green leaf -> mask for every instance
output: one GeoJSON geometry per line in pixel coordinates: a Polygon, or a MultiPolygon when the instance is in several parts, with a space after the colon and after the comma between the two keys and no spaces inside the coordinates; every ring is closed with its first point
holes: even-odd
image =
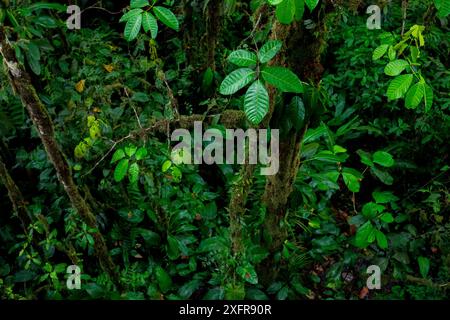
{"type": "Polygon", "coordinates": [[[295,13],[294,17],[296,21],[300,21],[303,17],[305,9],[305,7],[304,0],[294,0],[295,4],[295,13]]]}
{"type": "Polygon", "coordinates": [[[282,42],[278,40],[270,40],[264,44],[261,48],[258,53],[259,61],[262,63],[266,63],[273,59],[280,50],[282,46],[282,42]]]}
{"type": "Polygon", "coordinates": [[[169,259],[173,260],[177,259],[180,255],[180,247],[178,239],[177,239],[174,237],[169,235],[167,238],[168,243],[167,250],[167,254],[169,258],[169,259]]]}
{"type": "Polygon", "coordinates": [[[420,256],[419,258],[418,256],[418,261],[420,273],[423,278],[426,278],[429,272],[430,266],[430,261],[428,258],[420,256]]]}
{"type": "Polygon", "coordinates": [[[247,117],[249,121],[256,125],[260,123],[265,117],[269,110],[269,96],[267,91],[265,87],[260,80],[256,80],[249,88],[245,96],[244,105],[244,110],[247,117]]]}
{"type": "Polygon", "coordinates": [[[130,4],[130,8],[132,9],[137,8],[141,8],[150,5],[148,0],[131,0],[130,4]]]}
{"type": "Polygon", "coordinates": [[[144,12],[142,16],[143,16],[142,24],[145,32],[151,32],[151,37],[154,39],[156,39],[158,32],[158,26],[156,18],[150,13],[148,12],[144,12]]]}
{"type": "Polygon", "coordinates": [[[258,277],[255,268],[250,264],[248,263],[243,266],[238,267],[236,270],[236,272],[240,275],[242,279],[249,283],[254,284],[258,284],[258,277]]]}
{"type": "Polygon", "coordinates": [[[112,163],[118,162],[117,161],[122,159],[126,156],[124,150],[122,149],[118,149],[113,155],[111,162],[112,163]]]}
{"type": "Polygon", "coordinates": [[[450,1],[446,0],[435,0],[435,5],[438,10],[438,14],[439,18],[444,18],[450,14],[450,1]]]}
{"type": "Polygon", "coordinates": [[[131,158],[136,152],[137,151],[137,147],[131,144],[129,145],[124,148],[125,152],[126,155],[131,158]]]}
{"type": "Polygon", "coordinates": [[[365,223],[357,230],[355,238],[355,245],[358,247],[363,248],[368,247],[369,243],[368,239],[370,235],[374,230],[374,229],[370,221],[368,221],[365,223]]]}
{"type": "Polygon", "coordinates": [[[142,16],[143,15],[139,14],[132,17],[128,20],[126,25],[125,27],[124,36],[127,41],[131,41],[135,39],[137,36],[140,30],[142,22],[142,16]]]}
{"type": "Polygon", "coordinates": [[[257,63],[257,57],[255,53],[245,50],[236,50],[238,51],[234,51],[229,55],[228,60],[229,61],[234,64],[241,67],[246,67],[255,66],[257,63]]]}
{"type": "Polygon", "coordinates": [[[382,151],[378,151],[374,153],[373,158],[373,162],[374,162],[385,167],[391,167],[393,166],[395,162],[393,158],[389,153],[382,151]]]}
{"type": "Polygon", "coordinates": [[[39,48],[35,43],[31,42],[28,45],[28,52],[31,58],[37,61],[39,61],[41,57],[40,53],[40,49],[39,48]]]}
{"type": "Polygon", "coordinates": [[[409,88],[411,84],[413,79],[413,75],[411,74],[404,74],[406,75],[402,75],[398,76],[390,82],[387,92],[387,95],[389,100],[393,100],[401,98],[405,95],[409,88]]]}
{"type": "Polygon", "coordinates": [[[114,178],[116,182],[120,182],[121,181],[125,178],[128,168],[129,164],[129,160],[128,159],[124,159],[120,161],[116,167],[114,173],[114,178]]]}
{"type": "Polygon", "coordinates": [[[370,202],[368,203],[367,203],[363,206],[362,211],[363,216],[369,219],[372,219],[376,217],[378,213],[380,213],[384,211],[385,207],[379,204],[373,203],[374,202],[370,202]]]}
{"type": "Polygon", "coordinates": [[[398,75],[406,69],[409,65],[409,64],[407,61],[400,59],[389,62],[384,69],[385,74],[389,76],[396,76],[398,75]]]}
{"type": "Polygon", "coordinates": [[[124,14],[119,21],[120,22],[125,22],[136,16],[142,14],[140,13],[145,12],[142,9],[138,8],[137,9],[133,9],[124,14]]]}
{"type": "Polygon", "coordinates": [[[37,60],[31,55],[29,51],[27,52],[26,53],[26,57],[29,65],[31,69],[36,75],[40,75],[41,73],[41,65],[39,61],[40,60],[37,60]]]}
{"type": "Polygon", "coordinates": [[[378,246],[383,249],[387,249],[388,247],[388,241],[384,233],[378,230],[377,229],[375,233],[378,246]]]}
{"type": "Polygon", "coordinates": [[[385,184],[390,185],[392,185],[394,180],[392,176],[387,172],[383,170],[381,170],[374,166],[375,167],[372,167],[370,171],[374,175],[381,181],[385,184]]]}
{"type": "Polygon", "coordinates": [[[373,198],[375,199],[376,203],[384,204],[385,203],[393,202],[399,199],[396,197],[392,192],[386,191],[381,192],[377,191],[374,191],[372,194],[373,198]]]}
{"type": "Polygon", "coordinates": [[[269,4],[273,5],[274,6],[278,5],[279,4],[285,0],[268,0],[269,4]]]}
{"type": "Polygon", "coordinates": [[[168,273],[162,268],[158,266],[158,267],[155,268],[155,276],[162,293],[167,293],[170,289],[172,286],[172,280],[168,273]]]}
{"type": "Polygon", "coordinates": [[[344,168],[344,169],[342,172],[342,176],[345,184],[350,191],[356,193],[360,191],[360,184],[359,177],[357,176],[352,172],[344,168]]]}
{"type": "Polygon", "coordinates": [[[386,213],[384,214],[379,218],[384,222],[388,223],[392,223],[394,220],[394,219],[391,213],[386,213]]]}
{"type": "Polygon", "coordinates": [[[306,5],[307,5],[311,12],[312,11],[317,7],[317,6],[319,2],[319,0],[305,0],[306,5]]]}
{"type": "Polygon", "coordinates": [[[425,112],[427,112],[430,110],[433,103],[433,92],[432,87],[426,84],[425,85],[424,99],[425,103],[425,112]]]}
{"type": "Polygon", "coordinates": [[[389,47],[389,45],[387,44],[383,44],[376,48],[373,53],[372,58],[374,61],[379,59],[384,56],[387,51],[389,47]]]}
{"type": "Polygon", "coordinates": [[[263,79],[273,86],[279,89],[283,92],[302,93],[304,92],[303,86],[300,80],[293,72],[286,68],[282,67],[265,67],[261,72],[263,79]]]}
{"type": "Polygon", "coordinates": [[[167,160],[163,163],[162,168],[162,172],[164,173],[168,171],[172,165],[172,162],[169,160],[167,160]]]}
{"type": "Polygon", "coordinates": [[[255,79],[256,72],[254,70],[247,68],[242,68],[234,71],[227,76],[222,82],[219,90],[222,95],[231,95],[243,88],[255,79]]]}
{"type": "Polygon", "coordinates": [[[291,121],[293,125],[296,130],[299,130],[303,128],[305,124],[306,112],[305,107],[303,101],[300,97],[296,96],[294,97],[293,97],[289,105],[288,106],[288,112],[287,112],[291,121]]]}
{"type": "Polygon", "coordinates": [[[406,95],[405,102],[405,107],[409,109],[415,109],[419,105],[423,98],[425,94],[425,87],[424,83],[420,82],[417,83],[411,86],[406,95]]]}
{"type": "Polygon", "coordinates": [[[130,165],[128,172],[128,176],[131,183],[135,183],[137,182],[139,178],[139,174],[140,170],[139,165],[136,163],[134,163],[130,165]]]}
{"type": "Polygon", "coordinates": [[[285,0],[276,6],[276,16],[280,23],[285,24],[289,24],[293,22],[296,10],[294,0],[285,0]]]}
{"type": "Polygon", "coordinates": [[[135,156],[137,161],[138,159],[138,161],[143,159],[147,156],[148,152],[146,148],[145,147],[141,147],[136,151],[135,156]]]}
{"type": "Polygon", "coordinates": [[[176,31],[179,31],[179,23],[174,13],[170,10],[164,7],[156,6],[152,8],[157,18],[164,24],[168,27],[176,31]]]}

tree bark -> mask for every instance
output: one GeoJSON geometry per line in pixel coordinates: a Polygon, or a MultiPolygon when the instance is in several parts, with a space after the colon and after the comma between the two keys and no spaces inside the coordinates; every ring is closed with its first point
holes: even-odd
{"type": "Polygon", "coordinates": [[[56,171],[59,182],[63,185],[64,189],[68,196],[73,207],[88,226],[97,230],[92,234],[95,240],[94,249],[97,257],[103,270],[108,273],[116,284],[119,284],[119,278],[105,242],[104,238],[98,229],[96,218],[89,206],[81,195],[72,177],[72,172],[67,160],[55,138],[53,123],[45,107],[40,100],[33,85],[30,77],[25,68],[18,63],[14,51],[9,42],[6,36],[4,27],[0,33],[1,52],[5,64],[7,65],[10,82],[15,92],[21,99],[22,103],[26,108],[43,144],[49,159],[56,171]]]}

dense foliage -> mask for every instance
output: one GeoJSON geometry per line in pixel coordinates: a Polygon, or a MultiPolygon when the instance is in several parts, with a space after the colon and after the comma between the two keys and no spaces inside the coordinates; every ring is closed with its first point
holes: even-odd
{"type": "Polygon", "coordinates": [[[2,64],[0,75],[0,299],[449,299],[450,270],[450,187],[449,182],[450,100],[450,37],[448,21],[450,0],[375,1],[287,0],[189,0],[73,1],[82,7],[80,30],[68,30],[65,1],[46,3],[23,0],[1,0],[0,19],[2,64]],[[223,132],[228,128],[280,128],[280,170],[276,176],[260,176],[257,164],[186,165],[174,159],[170,134],[176,128],[192,129],[193,120],[223,132]],[[375,3],[382,9],[381,29],[368,29],[366,8],[375,3]],[[82,290],[69,290],[66,285],[68,265],[80,266],[82,290]],[[366,284],[370,264],[381,268],[381,290],[368,290],[366,284]]]}

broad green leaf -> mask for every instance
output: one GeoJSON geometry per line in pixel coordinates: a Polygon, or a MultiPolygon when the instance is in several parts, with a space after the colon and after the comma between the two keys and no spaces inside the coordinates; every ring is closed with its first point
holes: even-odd
{"type": "Polygon", "coordinates": [[[151,13],[147,12],[145,12],[144,14],[143,12],[143,17],[142,24],[145,32],[151,32],[151,35],[153,39],[156,39],[158,32],[158,25],[156,19],[151,13]]]}
{"type": "Polygon", "coordinates": [[[360,191],[360,183],[358,177],[357,177],[354,175],[352,173],[343,171],[342,174],[343,179],[345,184],[350,191],[356,193],[360,191]]]}
{"type": "Polygon", "coordinates": [[[381,204],[393,202],[398,200],[398,196],[397,198],[392,192],[386,191],[380,192],[378,191],[374,191],[372,194],[373,197],[376,202],[381,204]]]}
{"type": "Polygon", "coordinates": [[[150,5],[148,0],[131,0],[130,4],[130,8],[132,9],[137,8],[141,8],[150,5]]]}
{"type": "Polygon", "coordinates": [[[115,169],[114,174],[114,179],[116,182],[120,182],[121,181],[125,178],[128,168],[129,164],[129,160],[127,159],[122,159],[118,164],[115,169]]]}
{"type": "Polygon", "coordinates": [[[389,45],[388,44],[384,44],[382,45],[381,45],[374,50],[372,58],[373,60],[377,60],[384,56],[387,51],[389,47],[389,45]]]}
{"type": "Polygon", "coordinates": [[[387,96],[389,100],[393,100],[401,98],[405,95],[409,88],[411,84],[413,79],[413,75],[411,74],[404,74],[406,75],[402,75],[398,76],[390,82],[389,86],[387,90],[387,96]]]}
{"type": "Polygon", "coordinates": [[[127,146],[124,149],[125,153],[128,157],[132,157],[136,152],[137,151],[137,147],[131,144],[127,146]]]}
{"type": "Polygon", "coordinates": [[[41,57],[40,50],[38,46],[35,43],[31,42],[28,45],[28,52],[31,58],[37,61],[39,61],[41,57]]]}
{"type": "Polygon", "coordinates": [[[259,59],[261,63],[266,63],[275,57],[277,53],[278,53],[282,46],[282,42],[278,40],[270,40],[264,44],[259,51],[258,54],[259,59]]]}
{"type": "Polygon", "coordinates": [[[26,55],[27,60],[29,65],[31,69],[36,75],[40,75],[41,73],[41,65],[38,59],[37,61],[30,53],[31,52],[27,52],[26,55]]]}
{"type": "Polygon", "coordinates": [[[370,167],[374,165],[373,163],[371,154],[362,150],[358,150],[357,152],[361,159],[361,161],[364,165],[365,164],[370,167]]]}
{"type": "Polygon", "coordinates": [[[406,69],[409,65],[409,64],[407,61],[400,59],[389,62],[384,69],[385,74],[391,76],[396,76],[398,75],[406,69]]]}
{"type": "Polygon", "coordinates": [[[420,256],[419,258],[418,256],[418,261],[420,273],[423,278],[426,278],[429,272],[430,266],[430,261],[428,258],[420,256]]]}
{"type": "Polygon", "coordinates": [[[125,22],[138,15],[142,14],[143,10],[139,8],[135,8],[137,9],[133,9],[124,14],[119,21],[120,22],[125,22]]]}
{"type": "Polygon", "coordinates": [[[250,122],[256,125],[260,123],[265,117],[269,110],[269,96],[267,91],[265,87],[260,80],[256,80],[249,88],[245,96],[244,105],[244,110],[247,117],[250,122]]]}
{"type": "Polygon", "coordinates": [[[425,106],[425,112],[427,112],[430,110],[433,103],[433,92],[432,87],[427,84],[425,84],[424,98],[425,106]]]}
{"type": "Polygon", "coordinates": [[[368,239],[370,235],[374,230],[374,229],[370,221],[368,221],[365,223],[357,230],[355,238],[355,245],[358,247],[363,248],[368,247],[369,243],[368,239]]]}
{"type": "Polygon", "coordinates": [[[300,80],[293,72],[286,68],[282,67],[265,67],[261,72],[263,79],[270,84],[279,89],[283,92],[302,93],[304,92],[303,86],[300,80]]]}
{"type": "Polygon", "coordinates": [[[312,11],[317,7],[317,6],[319,2],[319,0],[305,0],[306,5],[307,5],[311,12],[312,11]]]}
{"type": "Polygon", "coordinates": [[[295,6],[295,13],[294,17],[296,21],[300,21],[303,17],[305,9],[305,7],[304,0],[294,0],[295,6]]]}
{"type": "Polygon", "coordinates": [[[169,291],[172,286],[172,280],[168,273],[162,268],[158,266],[158,267],[155,268],[155,276],[162,293],[165,293],[169,291]]]}
{"type": "Polygon", "coordinates": [[[393,157],[389,153],[382,151],[378,151],[374,153],[373,158],[373,162],[374,162],[381,165],[385,167],[392,167],[394,164],[395,163],[393,157]]]}
{"type": "Polygon", "coordinates": [[[425,93],[425,87],[424,83],[420,82],[417,83],[411,86],[406,95],[405,102],[405,107],[409,109],[415,109],[419,105],[423,98],[425,93]]]}
{"type": "Polygon", "coordinates": [[[222,82],[219,90],[221,94],[226,95],[231,95],[243,88],[255,79],[256,73],[254,70],[247,68],[242,68],[234,71],[227,76],[222,82]]]}
{"type": "Polygon", "coordinates": [[[373,202],[368,202],[363,206],[362,211],[363,216],[369,219],[372,219],[376,217],[377,215],[378,214],[384,211],[385,207],[379,204],[377,204],[373,202]]]}
{"type": "Polygon", "coordinates": [[[388,247],[388,241],[384,233],[378,230],[377,229],[375,233],[378,246],[383,249],[387,249],[388,247]]]}
{"type": "Polygon", "coordinates": [[[250,264],[248,263],[243,266],[238,267],[236,271],[241,277],[244,280],[249,283],[253,284],[257,284],[258,282],[258,277],[255,268],[250,264]]]}
{"type": "Polygon", "coordinates": [[[164,24],[170,28],[176,31],[179,31],[179,23],[174,13],[170,10],[164,7],[156,6],[152,8],[154,9],[153,10],[158,19],[164,24]]]}
{"type": "Polygon", "coordinates": [[[117,161],[122,159],[126,156],[124,150],[122,149],[118,149],[113,155],[111,162],[112,163],[117,162],[117,161]]]}
{"type": "Polygon", "coordinates": [[[134,163],[130,165],[128,172],[129,181],[132,183],[136,183],[139,179],[139,175],[140,169],[138,164],[136,163],[134,163]]]}
{"type": "Polygon", "coordinates": [[[144,147],[140,147],[136,152],[135,156],[138,161],[143,159],[147,156],[148,152],[146,148],[144,147]]]}
{"type": "Polygon", "coordinates": [[[168,171],[172,165],[172,162],[169,160],[167,160],[163,163],[162,168],[162,172],[164,173],[168,171]]]}
{"type": "Polygon", "coordinates": [[[257,57],[255,53],[245,50],[236,50],[238,51],[233,51],[228,58],[228,62],[229,61],[234,64],[241,67],[245,67],[256,66],[257,62],[257,57]]]}
{"type": "Polygon", "coordinates": [[[306,111],[305,108],[303,101],[300,97],[296,96],[294,97],[293,97],[288,107],[288,114],[293,125],[296,130],[299,130],[303,128],[305,124],[306,111]]]}
{"type": "Polygon", "coordinates": [[[436,8],[438,9],[438,14],[439,18],[444,18],[450,14],[450,1],[446,0],[434,0],[436,8]]]}
{"type": "Polygon", "coordinates": [[[289,24],[293,22],[295,14],[295,5],[294,0],[284,0],[283,2],[277,5],[276,10],[276,16],[280,23],[285,24],[289,24]]]}
{"type": "Polygon", "coordinates": [[[381,181],[385,184],[388,185],[392,185],[394,180],[392,176],[387,172],[383,170],[381,170],[374,166],[370,170],[373,175],[374,175],[381,181]]]}
{"type": "Polygon", "coordinates": [[[384,213],[380,218],[383,222],[390,223],[391,223],[395,220],[394,219],[391,213],[384,213]]]}
{"type": "Polygon", "coordinates": [[[132,17],[128,20],[126,25],[125,27],[124,36],[127,41],[131,41],[136,38],[140,30],[142,22],[142,16],[143,15],[139,14],[132,17]]]}

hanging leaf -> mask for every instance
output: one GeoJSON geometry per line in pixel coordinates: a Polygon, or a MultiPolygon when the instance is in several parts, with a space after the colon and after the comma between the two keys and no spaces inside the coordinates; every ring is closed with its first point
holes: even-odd
{"type": "Polygon", "coordinates": [[[300,97],[296,96],[294,97],[293,97],[288,107],[288,113],[289,117],[292,122],[293,126],[296,130],[300,130],[304,127],[305,123],[306,113],[305,107],[303,101],[300,97]]]}
{"type": "Polygon", "coordinates": [[[429,272],[430,266],[430,261],[428,258],[420,256],[419,258],[418,256],[418,261],[420,273],[423,278],[426,278],[429,272]]]}
{"type": "Polygon", "coordinates": [[[139,178],[139,174],[140,170],[139,165],[136,163],[134,163],[130,165],[128,172],[129,181],[132,183],[134,183],[138,182],[139,178]]]}
{"type": "Polygon", "coordinates": [[[113,155],[111,162],[112,163],[114,163],[126,157],[124,150],[122,149],[118,149],[113,155]]]}
{"type": "Polygon", "coordinates": [[[295,5],[294,0],[285,0],[276,6],[276,16],[280,23],[285,24],[289,24],[293,22],[295,14],[295,5]]]}
{"type": "Polygon", "coordinates": [[[145,32],[151,32],[151,35],[153,39],[156,39],[158,32],[158,26],[156,18],[150,13],[149,12],[145,12],[144,14],[143,12],[143,17],[142,24],[145,32]]]}
{"type": "Polygon", "coordinates": [[[128,168],[129,164],[129,160],[127,159],[122,159],[118,164],[115,169],[114,174],[114,179],[116,182],[120,182],[121,181],[125,178],[128,168]]]}
{"type": "Polygon", "coordinates": [[[243,88],[255,79],[256,72],[254,70],[247,68],[242,68],[234,71],[227,76],[222,82],[219,90],[221,94],[226,95],[231,95],[243,88]]]}
{"type": "Polygon", "coordinates": [[[244,110],[246,115],[250,122],[256,125],[260,123],[265,117],[269,110],[269,96],[267,91],[265,87],[261,81],[257,80],[250,86],[245,96],[244,106],[244,110]]]}
{"type": "Polygon", "coordinates": [[[278,53],[282,46],[282,42],[278,40],[271,40],[266,43],[261,48],[258,53],[258,56],[261,63],[266,63],[275,57],[276,54],[278,53]]]}
{"type": "Polygon", "coordinates": [[[387,51],[389,47],[389,45],[388,44],[384,44],[382,45],[381,45],[374,50],[372,58],[373,60],[377,60],[384,56],[387,51]]]}
{"type": "Polygon", "coordinates": [[[404,74],[406,75],[402,75],[398,76],[390,82],[387,92],[387,95],[389,100],[393,100],[401,98],[405,95],[409,88],[411,84],[413,79],[413,75],[411,74],[404,74]]]}
{"type": "Polygon", "coordinates": [[[228,62],[229,61],[234,64],[241,67],[246,67],[255,66],[257,63],[257,58],[256,54],[246,50],[236,50],[238,51],[233,51],[228,58],[228,62]]]}
{"type": "Polygon", "coordinates": [[[142,22],[142,16],[143,15],[139,14],[132,17],[128,20],[126,25],[125,27],[124,36],[127,41],[131,41],[135,39],[137,36],[140,30],[142,22]]]}
{"type": "Polygon", "coordinates": [[[384,233],[378,230],[377,229],[375,233],[378,246],[382,249],[387,249],[388,247],[388,241],[384,233]]]}
{"type": "Polygon", "coordinates": [[[427,84],[425,84],[424,100],[425,102],[425,112],[427,112],[430,110],[433,103],[433,92],[432,87],[427,84]]]}
{"type": "Polygon", "coordinates": [[[396,76],[398,75],[406,69],[409,65],[410,64],[406,61],[401,59],[397,60],[395,60],[388,63],[385,68],[384,71],[386,75],[392,76],[396,76]]]}
{"type": "Polygon", "coordinates": [[[174,13],[170,10],[164,7],[158,6],[156,6],[152,8],[157,18],[164,24],[168,27],[176,31],[179,31],[179,23],[174,13]]]}
{"type": "Polygon", "coordinates": [[[304,92],[303,86],[300,80],[293,72],[286,68],[282,67],[265,67],[261,72],[263,79],[275,87],[279,89],[283,92],[302,93],[304,92]]]}
{"type": "Polygon", "coordinates": [[[305,0],[306,5],[307,5],[311,12],[312,11],[317,7],[317,6],[319,2],[319,0],[305,0]]]}
{"type": "Polygon", "coordinates": [[[381,165],[385,167],[391,167],[393,166],[395,162],[393,158],[389,153],[381,151],[378,151],[374,153],[373,158],[373,162],[374,162],[381,165]]]}
{"type": "Polygon", "coordinates": [[[423,98],[425,94],[425,87],[424,83],[420,82],[417,83],[411,86],[406,95],[405,102],[405,107],[409,109],[415,109],[419,105],[423,98]]]}

